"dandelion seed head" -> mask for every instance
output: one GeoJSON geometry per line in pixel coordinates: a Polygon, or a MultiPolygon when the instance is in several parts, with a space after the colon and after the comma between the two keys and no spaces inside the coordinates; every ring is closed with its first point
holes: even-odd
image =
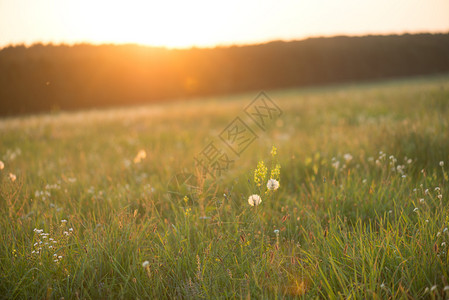
{"type": "Polygon", "coordinates": [[[150,265],[149,261],[145,261],[142,263],[142,267],[145,268],[149,266],[150,265]]]}
{"type": "Polygon", "coordinates": [[[444,165],[444,161],[440,161],[439,164],[442,168],[444,165]]]}

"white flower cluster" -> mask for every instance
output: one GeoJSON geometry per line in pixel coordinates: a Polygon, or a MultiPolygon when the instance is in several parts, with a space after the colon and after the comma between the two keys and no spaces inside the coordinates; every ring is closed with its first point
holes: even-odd
{"type": "MultiPolygon", "coordinates": [[[[33,245],[33,249],[30,253],[34,256],[43,255],[41,254],[47,253],[52,254],[53,262],[57,263],[61,261],[63,257],[60,253],[57,253],[57,249],[61,248],[61,243],[65,243],[63,241],[73,233],[73,228],[69,228],[67,231],[63,231],[59,238],[53,236],[49,233],[45,233],[43,229],[34,228],[34,232],[36,236],[36,241],[33,245]]],[[[68,221],[64,219],[60,221],[62,222],[61,229],[68,221]]]]}

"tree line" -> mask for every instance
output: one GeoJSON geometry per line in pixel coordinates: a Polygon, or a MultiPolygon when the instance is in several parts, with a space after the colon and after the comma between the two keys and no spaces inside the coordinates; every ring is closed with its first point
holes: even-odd
{"type": "Polygon", "coordinates": [[[209,48],[171,49],[132,45],[98,45],[80,44],[71,46],[59,45],[8,46],[0,50],[0,115],[13,115],[49,111],[57,109],[68,110],[120,105],[137,104],[175,99],[188,99],[189,97],[235,93],[246,91],[329,84],[449,72],[449,34],[408,34],[406,35],[317,38],[289,42],[277,41],[255,45],[209,48]]]}

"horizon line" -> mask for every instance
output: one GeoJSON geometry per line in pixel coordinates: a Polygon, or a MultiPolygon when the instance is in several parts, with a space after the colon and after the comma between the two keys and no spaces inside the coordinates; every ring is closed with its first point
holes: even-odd
{"type": "Polygon", "coordinates": [[[86,40],[86,41],[67,42],[47,41],[35,41],[28,43],[25,42],[11,43],[0,45],[0,51],[7,48],[21,47],[30,48],[37,45],[50,46],[65,46],[72,47],[81,45],[102,46],[108,45],[121,46],[135,46],[151,48],[156,48],[170,50],[180,50],[203,49],[212,49],[223,48],[242,47],[263,45],[275,42],[295,42],[304,41],[312,39],[329,38],[344,37],[355,38],[359,37],[388,36],[422,35],[425,34],[449,34],[449,29],[446,31],[418,31],[414,32],[402,31],[404,32],[378,33],[352,34],[347,34],[343,33],[339,34],[319,35],[312,35],[301,38],[283,39],[284,38],[275,39],[271,39],[246,43],[229,43],[217,44],[213,46],[200,46],[194,45],[182,47],[183,46],[172,46],[154,45],[136,42],[94,42],[86,40]]]}

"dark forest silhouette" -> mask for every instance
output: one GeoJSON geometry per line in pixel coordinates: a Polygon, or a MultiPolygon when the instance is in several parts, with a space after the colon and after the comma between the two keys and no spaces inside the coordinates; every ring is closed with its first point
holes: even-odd
{"type": "Polygon", "coordinates": [[[75,109],[144,103],[197,96],[234,93],[244,91],[317,85],[449,72],[449,34],[418,34],[416,35],[317,38],[302,41],[284,42],[278,41],[259,45],[224,47],[209,49],[195,49],[173,50],[133,45],[102,45],[98,46],[83,44],[71,46],[57,45],[10,46],[0,50],[0,116],[48,111],[56,109],[75,109]]]}

